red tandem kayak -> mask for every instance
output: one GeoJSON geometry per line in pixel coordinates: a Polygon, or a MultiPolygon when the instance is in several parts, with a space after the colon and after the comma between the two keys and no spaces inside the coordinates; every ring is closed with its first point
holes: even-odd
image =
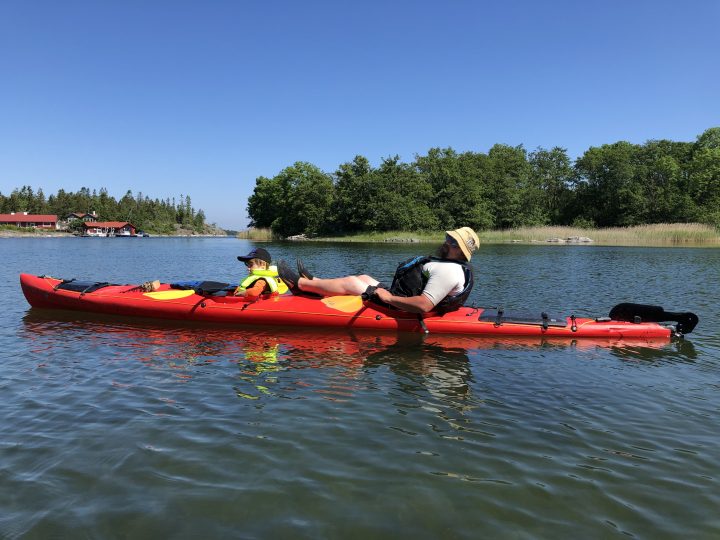
{"type": "Polygon", "coordinates": [[[611,311],[611,317],[590,318],[570,316],[560,317],[544,313],[527,315],[496,308],[465,307],[443,314],[428,313],[422,316],[379,306],[358,296],[333,296],[320,299],[288,294],[263,298],[254,302],[246,302],[243,297],[235,297],[225,291],[206,293],[202,290],[173,288],[167,283],[154,292],[144,292],[138,285],[118,285],[96,282],[81,282],[21,273],[20,280],[24,295],[32,307],[147,318],[232,324],[365,329],[491,336],[540,336],[556,338],[667,338],[691,332],[699,320],[694,314],[665,312],[661,307],[638,304],[620,304],[611,311]]]}

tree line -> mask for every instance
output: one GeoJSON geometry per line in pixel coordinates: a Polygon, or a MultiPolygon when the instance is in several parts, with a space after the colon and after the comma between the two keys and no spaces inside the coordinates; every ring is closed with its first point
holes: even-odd
{"type": "Polygon", "coordinates": [[[60,220],[71,213],[87,213],[96,212],[98,221],[129,221],[139,229],[160,234],[173,234],[177,225],[201,233],[205,227],[205,216],[203,210],[196,210],[192,207],[190,195],[180,196],[179,203],[174,199],[151,199],[140,192],[134,195],[129,190],[119,201],[109,195],[105,188],[91,191],[85,187],[74,193],[60,189],[56,194],[46,197],[41,188],[35,191],[29,185],[14,189],[8,197],[0,193],[0,213],[25,212],[32,214],[46,214],[57,215],[60,220]]]}
{"type": "Polygon", "coordinates": [[[471,152],[458,153],[451,148],[433,148],[425,155],[417,155],[411,163],[403,163],[398,156],[383,159],[378,167],[373,167],[365,157],[357,156],[330,174],[307,162],[298,162],[284,169],[272,178],[259,177],[246,207],[253,227],[268,227],[279,236],[331,234],[397,230],[416,231],[445,229],[468,225],[478,230],[544,225],[570,225],[584,227],[630,226],[657,223],[702,222],[720,226],[720,126],[705,130],[693,143],[654,139],[638,145],[623,141],[590,148],[572,163],[564,148],[540,149],[529,152],[522,146],[494,145],[487,153],[471,152]]]}

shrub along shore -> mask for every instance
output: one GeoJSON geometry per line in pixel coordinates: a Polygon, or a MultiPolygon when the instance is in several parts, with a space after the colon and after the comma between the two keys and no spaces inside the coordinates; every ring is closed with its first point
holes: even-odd
{"type": "MultiPolygon", "coordinates": [[[[675,246],[704,247],[720,246],[720,230],[713,226],[695,223],[680,223],[678,224],[657,224],[628,227],[598,228],[592,229],[562,226],[526,227],[502,230],[477,231],[482,244],[498,244],[513,243],[536,244],[573,244],[613,246],[646,246],[669,247],[675,246]],[[578,239],[590,239],[584,241],[578,239]]],[[[361,233],[342,236],[305,237],[293,238],[299,241],[320,241],[356,243],[364,242],[395,243],[441,243],[444,237],[443,232],[420,232],[388,231],[387,232],[361,233]]],[[[238,233],[238,238],[256,241],[269,241],[282,239],[274,236],[269,228],[251,228],[238,233]]]]}

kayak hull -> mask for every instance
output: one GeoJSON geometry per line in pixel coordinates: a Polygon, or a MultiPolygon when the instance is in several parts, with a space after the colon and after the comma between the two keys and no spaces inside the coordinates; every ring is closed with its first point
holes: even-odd
{"type": "Polygon", "coordinates": [[[651,338],[670,339],[674,333],[673,326],[651,322],[632,322],[601,319],[565,317],[553,320],[555,324],[544,324],[541,320],[531,323],[510,322],[486,316],[491,310],[467,307],[441,315],[430,313],[422,316],[381,307],[354,296],[342,296],[320,299],[288,294],[263,298],[254,302],[246,302],[242,297],[201,295],[191,290],[172,289],[169,284],[162,284],[157,292],[144,292],[136,285],[110,285],[88,292],[59,289],[62,280],[44,276],[21,274],[20,279],[22,290],[29,304],[34,308],[67,310],[79,312],[170,320],[191,321],[239,325],[261,325],[379,330],[409,332],[490,336],[515,336],[565,338],[651,338]]]}

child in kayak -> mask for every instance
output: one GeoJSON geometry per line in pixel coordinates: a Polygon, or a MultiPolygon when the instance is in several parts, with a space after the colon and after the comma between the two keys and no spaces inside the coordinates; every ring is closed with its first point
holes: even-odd
{"type": "Polygon", "coordinates": [[[287,287],[278,277],[277,267],[271,264],[272,260],[268,251],[262,248],[255,248],[246,255],[237,257],[238,260],[242,262],[247,266],[249,274],[234,291],[234,296],[244,296],[250,303],[256,300],[263,294],[280,294],[287,291],[287,287]]]}

